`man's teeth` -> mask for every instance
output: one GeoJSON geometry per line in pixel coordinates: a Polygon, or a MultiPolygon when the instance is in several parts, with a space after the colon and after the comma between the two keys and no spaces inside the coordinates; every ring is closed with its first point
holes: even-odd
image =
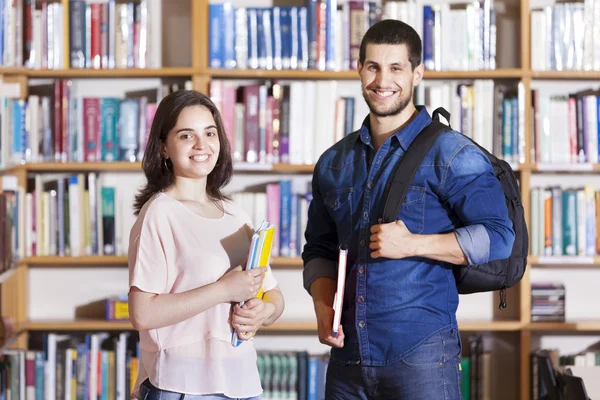
{"type": "Polygon", "coordinates": [[[203,155],[199,156],[191,156],[190,159],[192,159],[194,161],[199,161],[199,162],[207,160],[209,156],[207,155],[203,155]]]}
{"type": "Polygon", "coordinates": [[[381,96],[382,97],[388,97],[390,96],[395,92],[391,91],[376,91],[377,95],[381,96]]]}

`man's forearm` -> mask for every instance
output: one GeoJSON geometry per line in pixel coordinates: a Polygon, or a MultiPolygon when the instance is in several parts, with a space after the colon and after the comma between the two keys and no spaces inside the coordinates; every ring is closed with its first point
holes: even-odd
{"type": "Polygon", "coordinates": [[[443,234],[417,235],[413,235],[414,243],[414,250],[415,256],[423,257],[459,265],[467,265],[468,261],[458,242],[458,241],[454,232],[443,234]]]}
{"type": "Polygon", "coordinates": [[[315,307],[324,305],[329,307],[333,307],[333,301],[337,288],[337,282],[331,278],[321,277],[313,281],[310,287],[310,291],[315,307]]]}

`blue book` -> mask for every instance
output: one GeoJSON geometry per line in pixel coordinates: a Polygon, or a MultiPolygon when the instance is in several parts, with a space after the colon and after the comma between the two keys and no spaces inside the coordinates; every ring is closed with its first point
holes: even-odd
{"type": "Polygon", "coordinates": [[[211,3],[209,6],[209,64],[210,68],[222,68],[224,63],[224,58],[222,42],[223,41],[222,28],[224,25],[224,16],[223,18],[224,8],[223,4],[211,3]]]}
{"type": "Polygon", "coordinates": [[[280,255],[283,257],[290,257],[290,249],[291,227],[292,198],[291,181],[289,180],[282,180],[280,183],[280,240],[280,255]]]}

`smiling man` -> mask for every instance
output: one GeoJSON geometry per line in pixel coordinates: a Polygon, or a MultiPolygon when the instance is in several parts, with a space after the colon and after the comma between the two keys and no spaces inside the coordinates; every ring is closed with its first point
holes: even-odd
{"type": "Polygon", "coordinates": [[[452,270],[453,265],[474,265],[509,257],[515,236],[507,211],[503,190],[487,157],[469,139],[450,129],[440,135],[420,166],[408,191],[395,222],[380,225],[387,194],[398,164],[415,138],[432,120],[426,108],[413,105],[413,90],[422,80],[424,67],[421,61],[422,47],[418,34],[407,24],[394,20],[384,20],[372,26],[366,33],[361,44],[358,67],[363,96],[371,111],[359,131],[350,134],[322,154],[315,168],[312,182],[313,192],[305,235],[307,242],[302,255],[304,264],[304,286],[313,298],[320,342],[332,347],[326,382],[326,399],[388,399],[403,400],[460,399],[460,367],[461,343],[456,320],[458,294],[452,270]],[[341,245],[349,249],[341,325],[335,338],[332,333],[333,313],[332,305],[336,287],[338,249],[341,245]]]}

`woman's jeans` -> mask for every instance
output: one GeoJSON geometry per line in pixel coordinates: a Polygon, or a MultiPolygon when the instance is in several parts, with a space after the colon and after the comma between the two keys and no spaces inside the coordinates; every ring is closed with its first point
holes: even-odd
{"type": "Polygon", "coordinates": [[[202,395],[194,395],[178,393],[159,389],[153,386],[147,378],[140,386],[139,393],[140,400],[259,400],[260,396],[248,398],[231,398],[220,394],[202,395]]]}
{"type": "Polygon", "coordinates": [[[375,367],[356,365],[343,365],[330,361],[328,366],[326,378],[326,400],[386,400],[390,399],[399,400],[461,400],[460,383],[461,378],[460,367],[461,344],[459,334],[456,328],[433,336],[400,361],[392,365],[375,367]]]}

